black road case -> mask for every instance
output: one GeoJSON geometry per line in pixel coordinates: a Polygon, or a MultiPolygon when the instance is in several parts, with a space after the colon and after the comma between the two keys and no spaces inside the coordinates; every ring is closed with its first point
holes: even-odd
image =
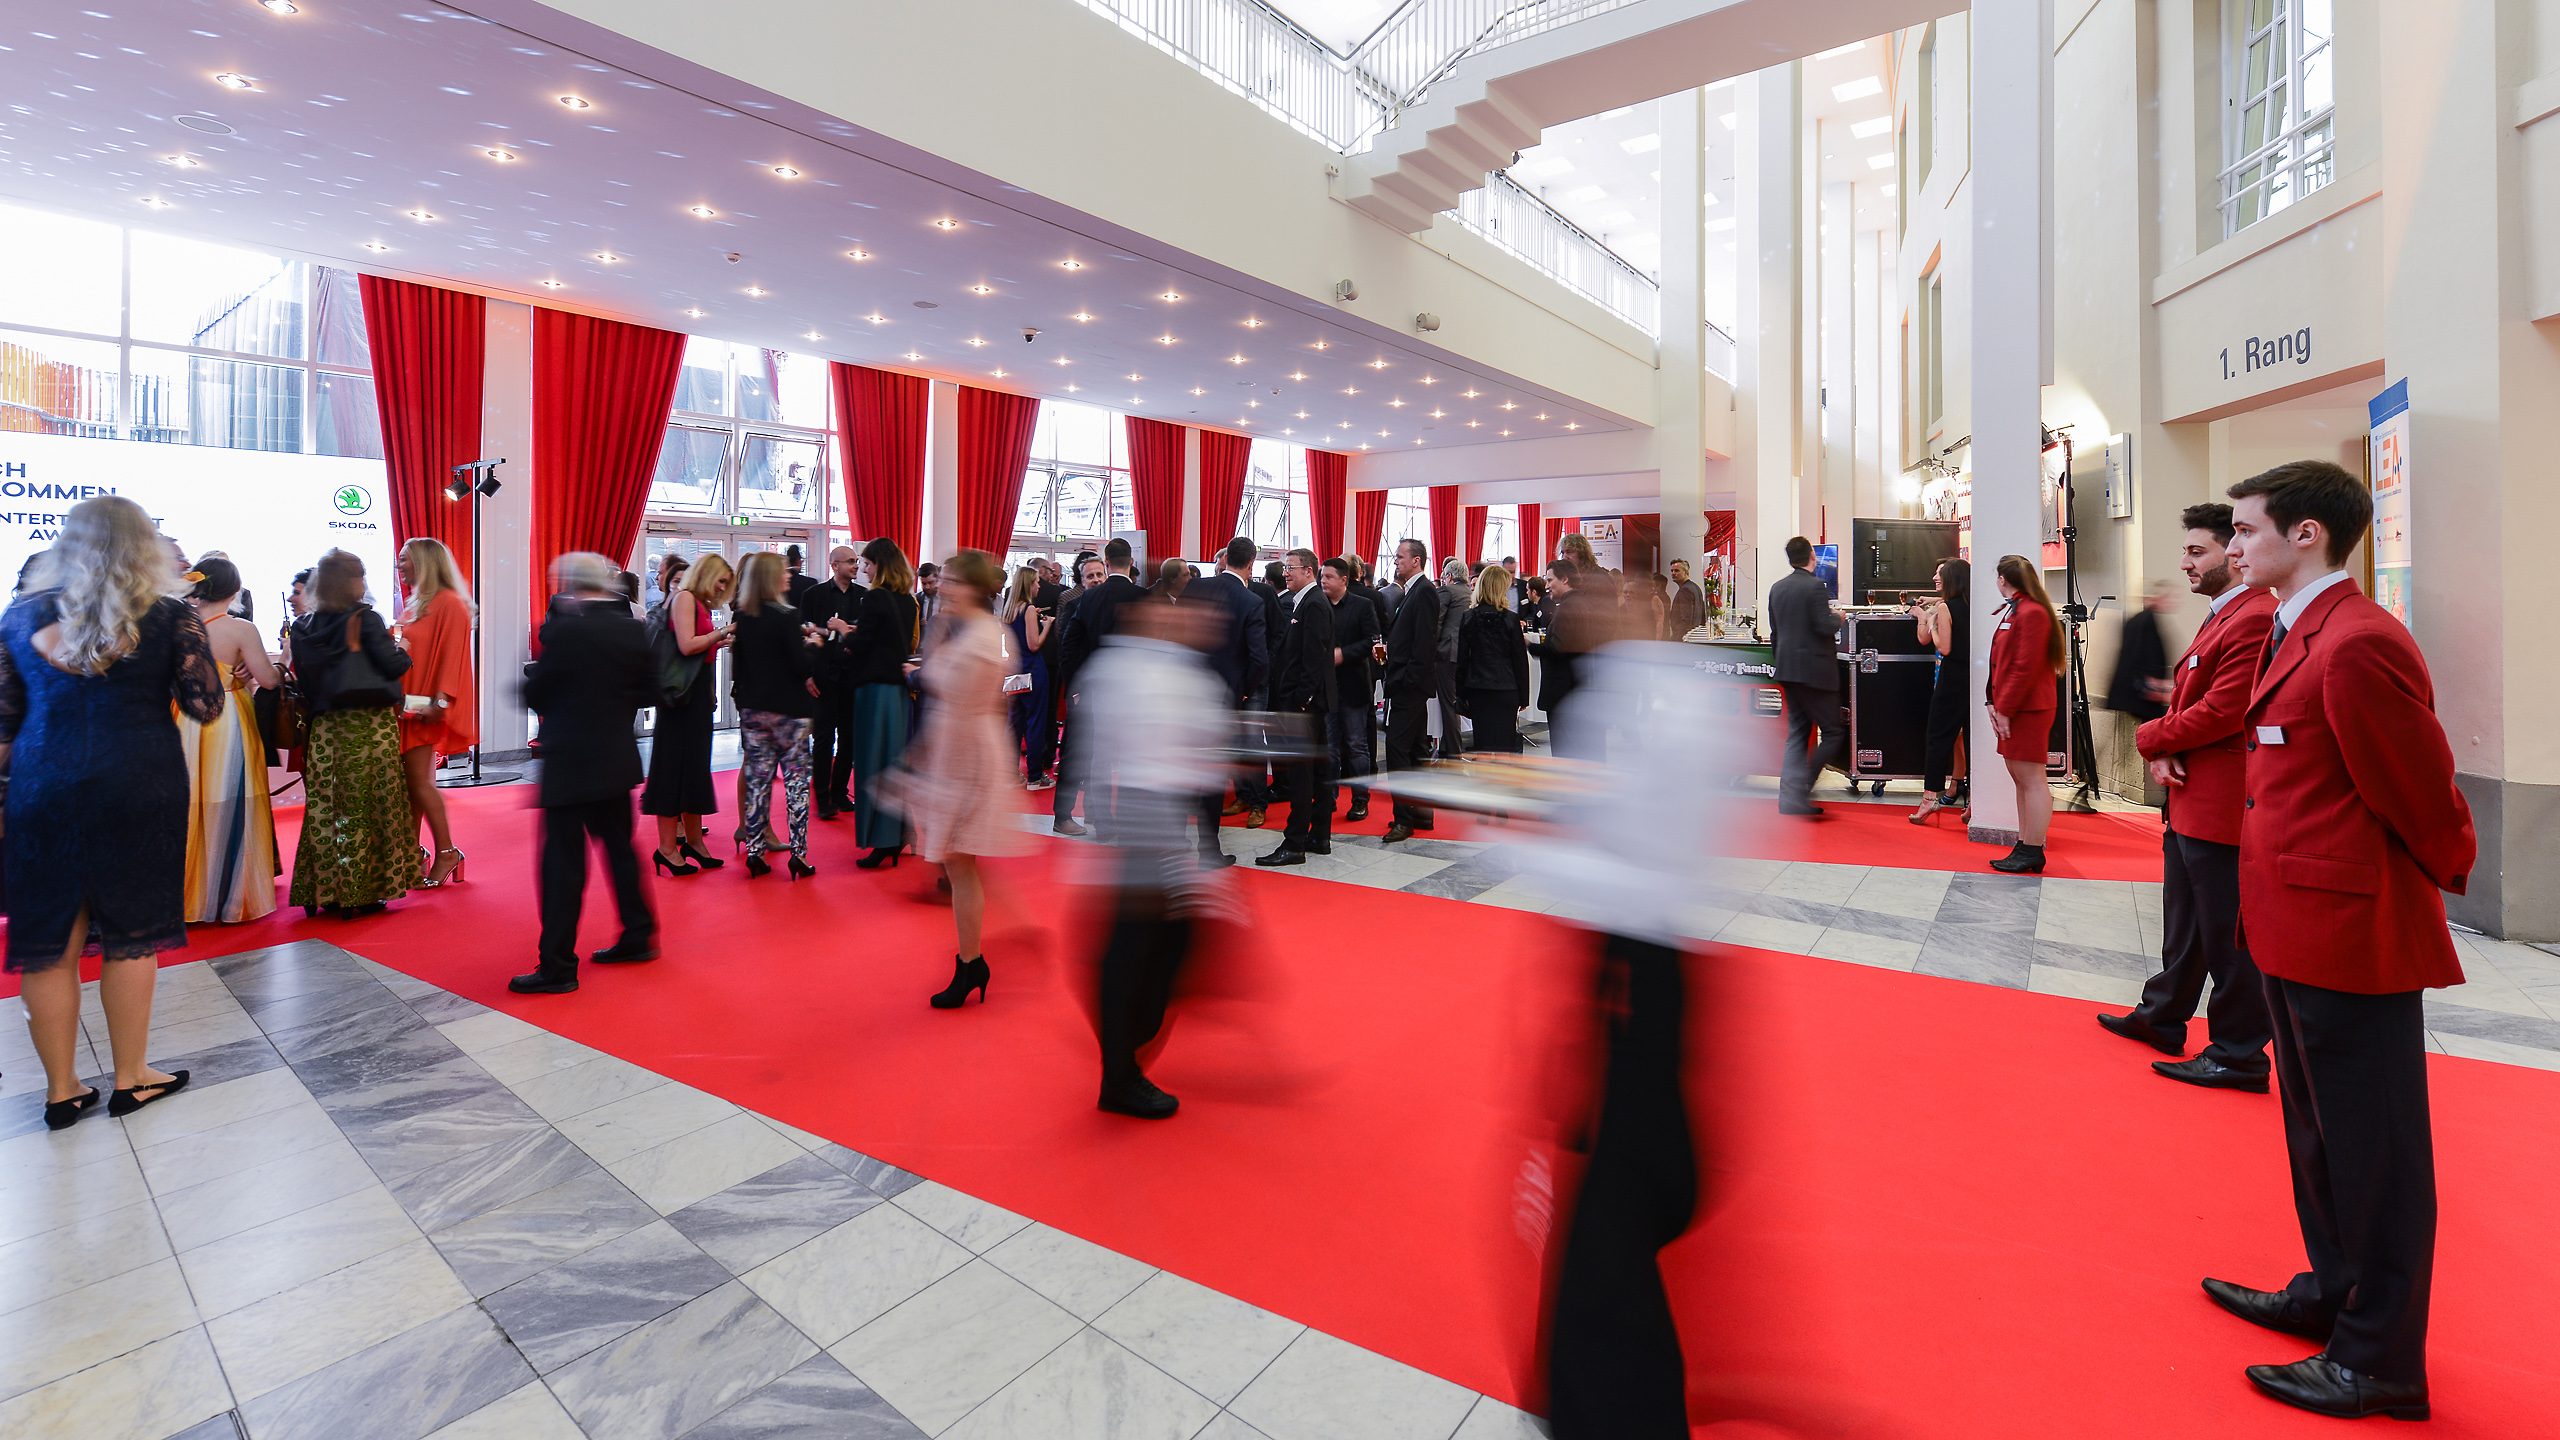
{"type": "Polygon", "coordinates": [[[1842,627],[1839,654],[1846,686],[1844,696],[1850,719],[1849,775],[1852,783],[1872,782],[1878,794],[1887,780],[1920,779],[1924,773],[1927,716],[1939,658],[1933,647],[1918,640],[1916,620],[1907,613],[1865,614],[1849,613],[1842,627]]]}

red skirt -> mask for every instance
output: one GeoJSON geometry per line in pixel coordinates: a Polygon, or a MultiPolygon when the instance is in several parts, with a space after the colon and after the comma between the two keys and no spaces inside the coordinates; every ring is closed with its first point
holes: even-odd
{"type": "Polygon", "coordinates": [[[2008,737],[2000,742],[1997,752],[2005,759],[2042,762],[2048,759],[2050,736],[2057,708],[2048,706],[2012,716],[2008,737]]]}

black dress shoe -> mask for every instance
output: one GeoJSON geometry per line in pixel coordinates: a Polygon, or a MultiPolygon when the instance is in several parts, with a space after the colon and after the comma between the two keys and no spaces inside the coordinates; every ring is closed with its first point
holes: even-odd
{"type": "Polygon", "coordinates": [[[1330,855],[1332,848],[1328,837],[1310,840],[1300,847],[1305,854],[1312,855],[1330,855]]]}
{"type": "Polygon", "coordinates": [[[509,991],[521,994],[558,994],[574,992],[579,988],[579,982],[574,973],[556,976],[540,971],[534,973],[514,976],[508,983],[509,991]]]}
{"type": "Polygon", "coordinates": [[[1100,1109],[1139,1118],[1154,1119],[1170,1118],[1177,1110],[1180,1103],[1177,1098],[1162,1090],[1143,1076],[1124,1084],[1104,1087],[1097,1102],[1100,1109]]]}
{"type": "Polygon", "coordinates": [[[661,952],[654,939],[635,941],[626,938],[611,947],[593,952],[591,958],[594,963],[603,964],[646,962],[659,958],[661,952]]]}
{"type": "Polygon", "coordinates": [[[1202,853],[1199,857],[1199,863],[1203,869],[1221,869],[1235,864],[1235,857],[1214,851],[1202,853]]]}
{"type": "Polygon", "coordinates": [[[1390,826],[1382,837],[1381,843],[1386,844],[1398,843],[1412,838],[1416,832],[1410,827],[1398,822],[1390,826]]]}
{"type": "Polygon", "coordinates": [[[1345,820],[1355,822],[1367,819],[1369,815],[1369,804],[1365,801],[1356,801],[1344,816],[1345,820]]]}
{"type": "Polygon", "coordinates": [[[2315,1320],[2304,1314],[2287,1291],[2261,1291],[2207,1277],[2202,1283],[2203,1289],[2214,1302],[2232,1314],[2267,1329],[2327,1342],[2332,1332],[2332,1322],[2315,1320]]]}
{"type": "Polygon", "coordinates": [[[817,818],[822,821],[832,821],[840,817],[841,811],[831,806],[820,806],[817,811],[817,818]]]}
{"type": "Polygon", "coordinates": [[[2392,1382],[2361,1374],[2326,1358],[2325,1352],[2291,1364],[2249,1366],[2244,1373],[2253,1385],[2267,1396],[2308,1411],[2338,1418],[2362,1418],[2380,1413],[2399,1420],[2422,1421],[2431,1417],[2425,1382],[2392,1382]]]}
{"type": "Polygon", "coordinates": [[[2208,1056],[2200,1055],[2190,1060],[2152,1062],[2152,1069],[2165,1077],[2202,1087],[2231,1089],[2260,1094],[2268,1093],[2269,1084],[2267,1072],[2236,1069],[2224,1065],[2208,1056]]]}
{"type": "Polygon", "coordinates": [[[1810,817],[1824,814],[1823,807],[1816,805],[1793,806],[1782,803],[1778,810],[1781,815],[1810,817]]]}
{"type": "Polygon", "coordinates": [[[2150,1025],[2134,1013],[2119,1015],[2101,1013],[2096,1017],[2099,1024],[2113,1034],[2148,1045],[2172,1057],[2182,1057],[2184,1053],[2184,1029],[2173,1035],[2150,1025]]]}
{"type": "Polygon", "coordinates": [[[1307,857],[1303,851],[1285,845],[1256,858],[1254,864],[1263,867],[1305,865],[1307,857]]]}

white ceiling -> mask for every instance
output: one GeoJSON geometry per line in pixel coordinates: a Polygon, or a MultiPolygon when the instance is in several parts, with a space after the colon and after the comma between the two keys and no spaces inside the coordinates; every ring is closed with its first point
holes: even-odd
{"type": "Polygon", "coordinates": [[[288,17],[242,0],[16,0],[0,22],[9,122],[0,132],[0,193],[28,203],[727,339],[1356,451],[1630,427],[1357,322],[1335,310],[1073,215],[1037,197],[821,116],[782,124],[787,105],[722,105],[443,5],[382,0],[306,0],[288,17]],[[205,136],[175,123],[180,115],[213,117],[237,133],[205,136]],[[254,91],[222,88],[219,73],[251,77],[254,91]]]}

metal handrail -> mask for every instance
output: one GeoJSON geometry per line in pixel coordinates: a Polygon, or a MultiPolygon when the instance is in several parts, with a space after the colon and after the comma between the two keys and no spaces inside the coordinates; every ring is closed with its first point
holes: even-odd
{"type": "Polygon", "coordinates": [[[1465,193],[1458,208],[1444,213],[1468,229],[1658,339],[1660,332],[1660,284],[1501,171],[1488,174],[1483,188],[1465,193]]]}

